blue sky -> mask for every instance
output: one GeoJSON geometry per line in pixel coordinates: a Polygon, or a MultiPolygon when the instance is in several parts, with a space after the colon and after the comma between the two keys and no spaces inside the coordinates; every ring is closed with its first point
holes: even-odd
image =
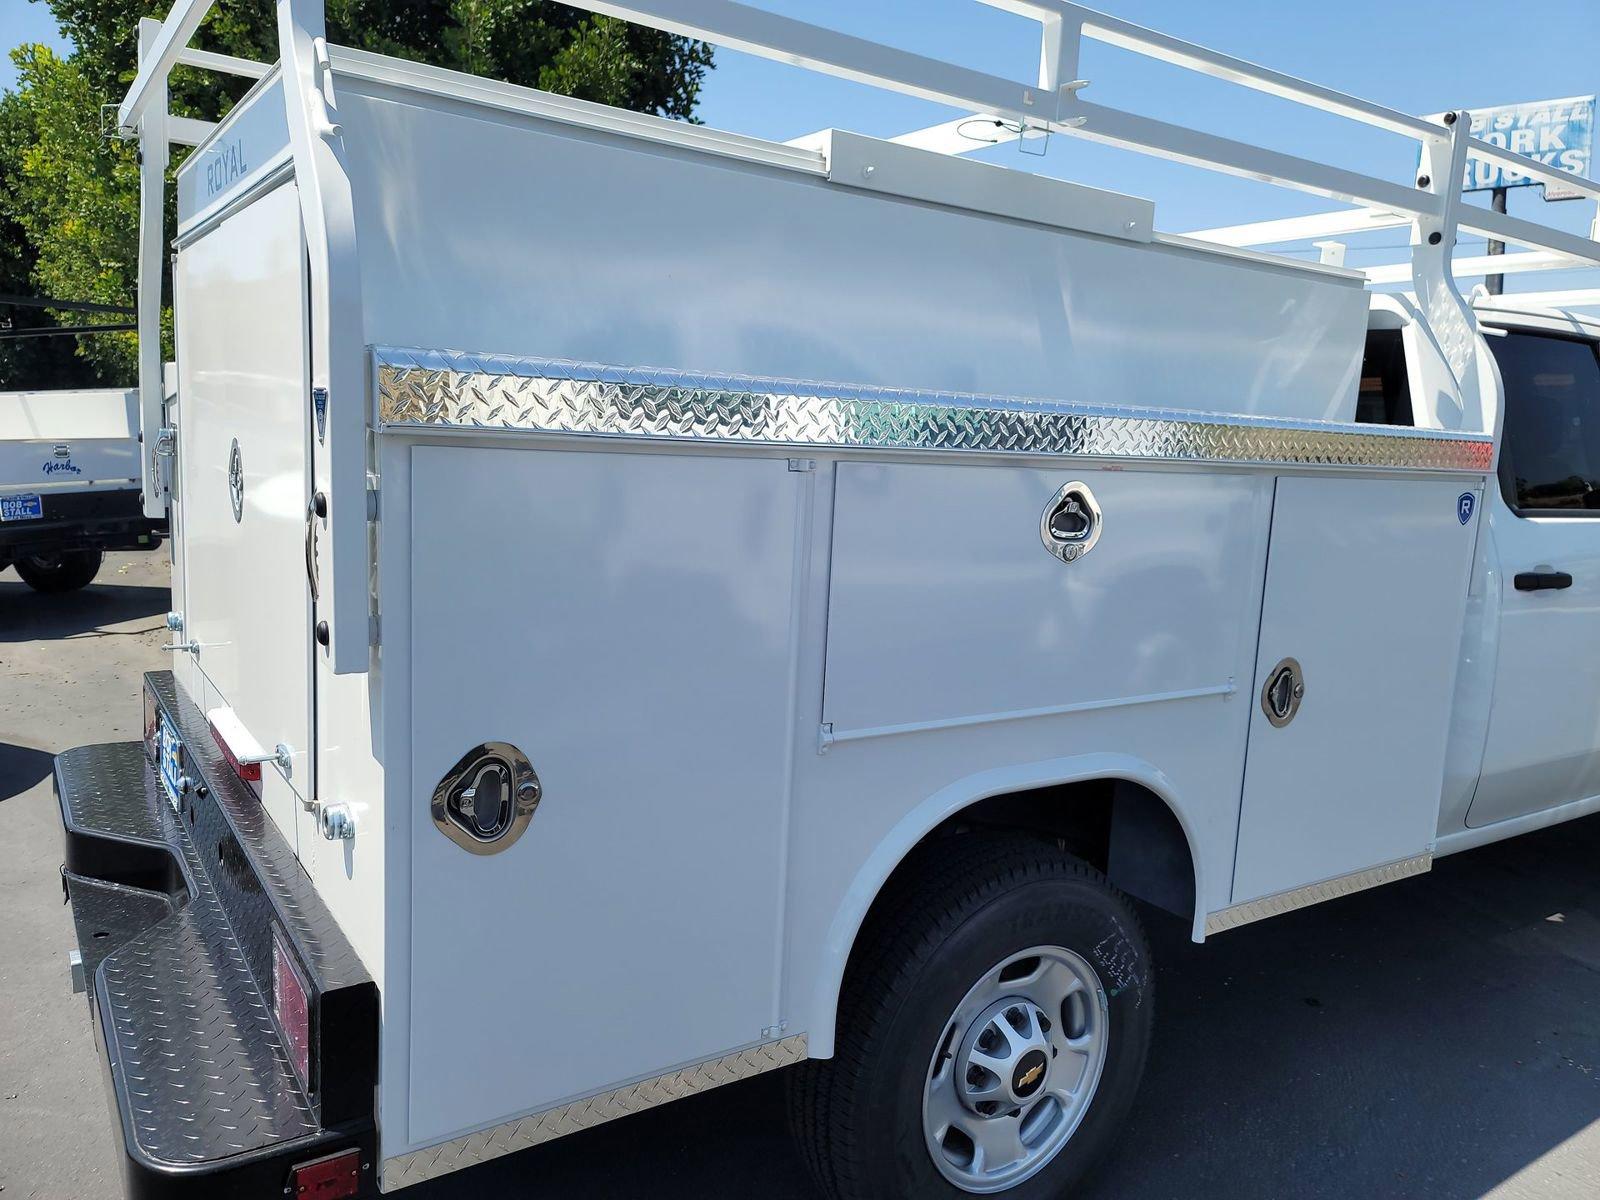
{"type": "MultiPolygon", "coordinates": [[[[1317,5],[1281,0],[1102,0],[1098,7],[1121,17],[1412,113],[1600,92],[1600,4],[1595,0],[1335,0],[1317,5]]],[[[1415,167],[1415,143],[1091,43],[1082,66],[1093,100],[1403,181],[1415,167]]],[[[699,116],[710,125],[779,140],[831,125],[885,137],[955,115],[935,106],[719,49],[718,64],[707,81],[699,116]]],[[[1055,136],[1042,159],[1019,160],[1015,146],[983,152],[987,159],[1153,198],[1159,228],[1178,231],[1334,208],[1316,198],[1055,136]]],[[[757,6],[1014,78],[1027,78],[1036,64],[1037,25],[968,0],[760,0],[757,6]]],[[[0,47],[31,39],[60,42],[45,5],[27,0],[0,0],[0,47]]],[[[1548,205],[1530,187],[1512,193],[1512,211],[1579,230],[1587,220],[1584,202],[1548,205]]],[[[1512,286],[1570,286],[1575,280],[1549,274],[1507,281],[1512,286]]],[[[1376,247],[1393,247],[1400,236],[1390,232],[1365,239],[1376,247]]],[[[1372,261],[1355,239],[1351,262],[1372,261]]],[[[8,62],[0,67],[0,88],[12,80],[8,62]]]]}

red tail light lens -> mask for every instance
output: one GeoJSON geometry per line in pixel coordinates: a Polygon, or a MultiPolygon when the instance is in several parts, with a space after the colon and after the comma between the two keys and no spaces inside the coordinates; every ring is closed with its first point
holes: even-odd
{"type": "Polygon", "coordinates": [[[296,1166],[292,1171],[288,1195],[295,1197],[303,1197],[309,1200],[337,1200],[358,1195],[360,1180],[360,1150],[351,1150],[296,1166]]]}
{"type": "Polygon", "coordinates": [[[279,929],[273,930],[273,1012],[285,1041],[290,1060],[302,1084],[310,1088],[311,1082],[309,1069],[311,1044],[309,992],[291,950],[284,943],[279,929]]]}
{"type": "Polygon", "coordinates": [[[254,743],[231,709],[214,709],[207,713],[207,723],[214,740],[231,768],[240,779],[249,782],[259,782],[261,778],[261,765],[259,761],[241,762],[238,747],[247,747],[245,753],[251,757],[255,757],[254,743]]]}

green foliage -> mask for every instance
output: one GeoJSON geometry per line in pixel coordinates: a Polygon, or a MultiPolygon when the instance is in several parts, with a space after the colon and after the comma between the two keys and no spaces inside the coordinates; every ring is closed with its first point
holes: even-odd
{"type": "MultiPolygon", "coordinates": [[[[0,99],[0,152],[7,167],[0,191],[0,211],[11,231],[20,232],[23,246],[7,257],[26,258],[32,286],[43,295],[123,305],[132,293],[137,236],[137,164],[128,145],[101,139],[98,106],[87,79],[72,60],[62,60],[46,47],[30,44],[11,53],[19,71],[19,90],[0,99]]],[[[93,382],[125,383],[131,379],[137,339],[130,332],[79,338],[79,348],[93,382]]],[[[104,319],[57,313],[57,318],[74,324],[104,319]]],[[[33,347],[16,342],[21,358],[33,347]]],[[[65,339],[30,339],[34,346],[65,339]]]]}
{"type": "MultiPolygon", "coordinates": [[[[131,305],[136,282],[138,168],[131,145],[100,137],[100,110],[119,100],[135,72],[138,19],[164,16],[172,0],[29,0],[46,3],[77,50],[65,61],[41,46],[22,46],[11,53],[21,72],[16,92],[0,94],[0,290],[131,305]]],[[[690,120],[713,56],[708,46],[540,0],[326,0],[330,41],[641,111],[690,120]]],[[[0,387],[130,382],[136,374],[136,342],[132,334],[101,334],[88,337],[0,341],[0,387]],[[65,368],[66,343],[77,340],[77,371],[65,368]]],[[[278,59],[274,0],[219,0],[193,43],[204,48],[264,61],[278,59]]],[[[212,121],[225,114],[246,83],[180,67],[171,74],[171,109],[176,113],[212,121]]],[[[164,318],[164,352],[170,356],[170,310],[164,318]]],[[[86,323],[80,315],[55,314],[62,324],[86,323]]],[[[175,148],[173,169],[183,160],[175,148]]]]}

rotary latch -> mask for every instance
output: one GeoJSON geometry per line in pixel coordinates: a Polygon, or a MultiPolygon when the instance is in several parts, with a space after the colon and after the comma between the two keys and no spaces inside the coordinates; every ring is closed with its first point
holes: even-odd
{"type": "Polygon", "coordinates": [[[1042,543],[1050,553],[1064,563],[1070,564],[1088,553],[1098,542],[1102,527],[1101,509],[1088,485],[1078,480],[1059,488],[1041,515],[1040,534],[1042,543]]]}
{"type": "Polygon", "coordinates": [[[527,757],[510,743],[492,742],[481,744],[466,754],[439,783],[431,798],[431,814],[435,824],[450,840],[474,854],[496,854],[514,843],[531,820],[542,796],[542,786],[527,757]]]}
{"type": "Polygon", "coordinates": [[[1285,658],[1276,665],[1268,675],[1261,692],[1261,707],[1270,724],[1278,729],[1288,725],[1295,717],[1305,694],[1305,686],[1301,666],[1295,658],[1285,658]]]}

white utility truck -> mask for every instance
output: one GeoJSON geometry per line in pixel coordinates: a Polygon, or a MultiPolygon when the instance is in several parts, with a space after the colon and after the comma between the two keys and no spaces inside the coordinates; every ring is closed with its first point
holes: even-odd
{"type": "Polygon", "coordinates": [[[147,549],[160,545],[165,520],[146,515],[141,495],[142,463],[138,393],[120,390],[0,391],[0,571],[10,564],[27,585],[41,592],[64,592],[84,587],[95,578],[107,549],[147,549]]]}
{"type": "MultiPolygon", "coordinates": [[[[392,1190],[760,1071],[790,1067],[797,1132],[827,1193],[852,1198],[1062,1194],[1094,1163],[1130,1110],[1151,1039],[1153,965],[1131,897],[1179,915],[1196,938],[1428,869],[1434,857],[1600,809],[1600,324],[1467,302],[1454,280],[1457,230],[1476,230],[1567,265],[1600,263],[1600,243],[1461,202],[1463,166],[1478,155],[1595,198],[1600,187],[1474,139],[1462,114],[1423,120],[1055,0],[989,0],[1040,23],[1041,65],[1007,79],[719,0],[578,0],[581,7],[942,104],[961,117],[888,141],[835,130],[781,144],[658,119],[326,44],[321,0],[278,0],[282,61],[271,69],[187,48],[211,0],[181,0],[145,46],[119,120],[143,145],[148,216],[170,140],[199,143],[177,178],[173,669],[146,677],[144,741],[75,748],[56,762],[80,975],[103,1050],[133,1196],[347,1196],[392,1190]],[[1300,227],[1409,228],[1408,292],[1377,294],[1366,272],[1250,249],[1276,231],[1158,232],[1152,202],[963,158],[972,121],[1011,137],[1092,138],[1356,205],[1300,227]],[[1077,75],[1084,38],[1104,42],[1414,140],[1423,168],[1401,183],[1157,121],[1106,104],[1077,75]],[[215,129],[168,116],[164,80],[177,63],[254,74],[255,86],[215,129]]],[[[164,246],[147,219],[141,317],[149,323],[164,246]]]]}

